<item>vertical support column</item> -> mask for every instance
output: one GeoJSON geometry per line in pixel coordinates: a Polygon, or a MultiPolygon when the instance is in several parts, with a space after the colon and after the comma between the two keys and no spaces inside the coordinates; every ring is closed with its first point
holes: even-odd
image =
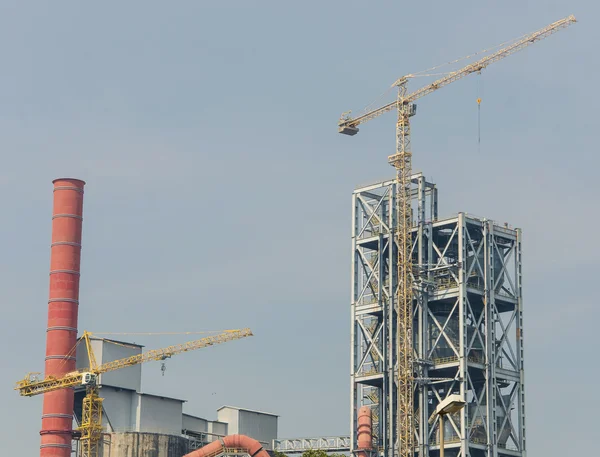
{"type": "MultiPolygon", "coordinates": [[[[468,230],[465,220],[464,213],[458,213],[458,251],[459,256],[458,260],[459,300],[459,340],[460,338],[459,358],[460,394],[462,398],[466,399],[468,389],[467,382],[468,382],[467,357],[466,351],[467,345],[467,334],[466,330],[467,314],[467,287],[466,274],[467,263],[466,248],[467,244],[466,237],[466,230],[468,230]]],[[[469,455],[468,443],[466,437],[466,420],[468,408],[462,408],[460,412],[460,428],[461,456],[468,457],[469,455]]]]}
{"type": "MultiPolygon", "coordinates": [[[[386,316],[389,300],[385,300],[386,291],[389,294],[391,278],[386,278],[388,282],[387,288],[384,283],[386,262],[385,251],[386,244],[389,251],[389,246],[392,241],[392,235],[389,233],[385,239],[381,232],[379,237],[378,256],[379,262],[378,266],[379,288],[378,304],[382,307],[382,314],[377,324],[382,326],[379,341],[381,341],[382,354],[383,358],[382,363],[381,370],[383,374],[383,380],[381,388],[379,391],[378,408],[378,413],[377,448],[385,447],[385,431],[387,428],[386,399],[388,395],[389,387],[385,380],[387,375],[388,359],[389,350],[387,345],[388,337],[388,329],[386,325],[386,316]]],[[[386,213],[383,211],[382,221],[386,221],[385,217],[386,213]]]]}
{"type": "Polygon", "coordinates": [[[497,396],[495,368],[496,366],[496,320],[497,318],[495,298],[495,279],[496,275],[495,268],[495,248],[493,222],[485,220],[485,258],[486,286],[487,291],[486,295],[485,312],[486,352],[486,390],[487,412],[487,457],[497,457],[497,432],[496,409],[497,396]]]}
{"type": "Polygon", "coordinates": [[[387,242],[387,251],[380,246],[380,278],[384,278],[387,265],[387,286],[385,287],[388,299],[384,300],[382,295],[380,298],[383,310],[382,332],[383,364],[383,380],[380,401],[379,431],[378,444],[378,455],[388,456],[390,432],[393,423],[391,415],[394,394],[393,389],[393,362],[394,352],[392,343],[393,329],[391,325],[393,312],[392,300],[394,287],[393,264],[394,241],[395,205],[395,189],[392,184],[388,191],[382,214],[382,219],[390,229],[386,241],[380,239],[380,243],[387,242]]]}
{"type": "Polygon", "coordinates": [[[387,321],[389,338],[387,342],[389,356],[387,362],[387,384],[389,391],[387,408],[388,416],[386,433],[385,454],[386,457],[393,457],[395,446],[397,439],[397,396],[398,392],[395,374],[397,359],[397,353],[396,349],[397,343],[397,323],[396,302],[397,296],[396,292],[398,285],[398,274],[396,266],[398,257],[398,248],[396,240],[396,232],[398,228],[397,195],[398,193],[397,182],[391,183],[390,198],[390,235],[388,252],[389,272],[390,279],[389,286],[390,295],[387,310],[387,321]]]}
{"type": "Polygon", "coordinates": [[[521,229],[517,229],[516,252],[515,258],[517,305],[518,309],[516,334],[518,364],[520,373],[519,400],[518,404],[519,410],[519,446],[523,457],[526,457],[525,411],[525,390],[524,367],[523,328],[523,310],[522,287],[522,248],[521,244],[522,238],[522,233],[521,229]]]}
{"type": "MultiPolygon", "coordinates": [[[[417,255],[418,271],[419,277],[415,278],[418,285],[415,291],[417,299],[417,334],[415,335],[416,349],[418,359],[417,364],[417,376],[423,379],[427,378],[427,366],[422,363],[426,358],[426,347],[425,328],[423,325],[424,319],[427,313],[427,283],[423,284],[419,284],[419,279],[425,279],[427,275],[424,271],[428,270],[426,263],[425,240],[424,236],[425,230],[426,208],[426,181],[423,175],[419,175],[417,179],[418,216],[417,219],[417,255]]],[[[425,382],[421,382],[417,384],[418,388],[418,408],[419,414],[418,419],[418,451],[420,457],[428,457],[425,442],[426,444],[428,416],[427,411],[427,391],[425,382]]]]}
{"type": "MultiPolygon", "coordinates": [[[[423,377],[427,379],[430,375],[429,370],[429,352],[430,348],[429,335],[429,303],[430,297],[429,291],[423,304],[423,313],[420,324],[421,328],[422,353],[421,357],[423,361],[423,377]]],[[[429,409],[429,396],[430,388],[429,383],[423,383],[423,401],[421,407],[422,411],[421,418],[421,428],[423,429],[422,448],[424,457],[430,456],[429,449],[429,426],[428,422],[431,411],[429,409]]],[[[426,246],[424,247],[425,255],[425,261],[428,265],[426,267],[428,284],[432,284],[434,280],[431,263],[433,258],[433,227],[431,221],[427,225],[427,235],[426,246]]]]}
{"type": "Polygon", "coordinates": [[[492,285],[490,268],[494,268],[491,259],[491,246],[488,221],[483,221],[484,263],[483,267],[484,271],[484,295],[483,299],[484,313],[485,343],[485,367],[486,411],[487,449],[486,453],[487,457],[491,457],[492,451],[493,434],[491,417],[493,413],[491,393],[493,388],[492,366],[494,358],[493,348],[494,344],[493,325],[491,318],[490,296],[492,285]]]}
{"type": "MultiPolygon", "coordinates": [[[[419,251],[419,255],[421,255],[422,249],[423,226],[424,226],[426,215],[426,207],[425,209],[426,201],[425,195],[426,189],[426,182],[424,176],[420,175],[418,178],[418,212],[417,219],[418,235],[419,251]]],[[[423,266],[422,265],[421,259],[419,259],[420,262],[419,267],[423,266]]]]}
{"type": "Polygon", "coordinates": [[[432,221],[437,221],[438,219],[438,190],[436,185],[433,185],[432,192],[431,205],[432,203],[432,221]]]}
{"type": "Polygon", "coordinates": [[[357,360],[356,335],[358,331],[356,317],[356,301],[359,293],[358,278],[358,256],[356,242],[356,238],[359,231],[358,214],[358,204],[356,194],[352,194],[352,232],[351,245],[352,249],[351,276],[351,338],[350,349],[351,353],[350,357],[351,371],[350,375],[351,379],[350,418],[350,449],[352,453],[355,450],[357,437],[356,432],[357,428],[358,388],[355,377],[355,369],[357,365],[357,360]]]}
{"type": "MultiPolygon", "coordinates": [[[[54,187],[54,202],[52,222],[52,236],[50,270],[47,337],[46,342],[45,375],[59,377],[76,369],[75,347],[77,339],[77,329],[80,269],[84,182],[77,179],[58,179],[53,181],[54,187]]],[[[44,394],[40,453],[40,457],[70,457],[71,451],[74,394],[72,389],[62,389],[44,394]]]]}
{"type": "Polygon", "coordinates": [[[444,425],[445,427],[444,420],[444,415],[440,413],[439,418],[439,431],[440,451],[440,457],[444,457],[445,448],[444,433],[444,425]]]}

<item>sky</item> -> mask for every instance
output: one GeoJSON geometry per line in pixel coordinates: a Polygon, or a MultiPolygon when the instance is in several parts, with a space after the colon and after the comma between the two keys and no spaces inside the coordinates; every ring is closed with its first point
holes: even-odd
{"type": "MultiPolygon", "coordinates": [[[[394,151],[394,114],[389,114],[362,126],[355,138],[337,134],[339,114],[394,99],[390,86],[401,75],[417,72],[531,32],[573,13],[580,22],[510,57],[420,100],[413,122],[413,167],[438,185],[441,217],[464,211],[523,228],[524,321],[528,449],[531,456],[587,455],[596,443],[598,367],[593,333],[600,318],[594,272],[600,250],[593,234],[600,223],[597,141],[593,130],[600,100],[597,89],[599,29],[595,23],[600,7],[590,0],[481,2],[243,1],[17,2],[0,2],[0,126],[3,147],[0,186],[3,298],[0,334],[2,353],[0,440],[6,455],[37,455],[42,398],[22,398],[11,388],[26,372],[43,370],[48,286],[53,178],[74,177],[86,180],[79,328],[97,332],[178,332],[250,327],[256,336],[173,358],[162,377],[159,363],[144,365],[143,391],[186,398],[185,412],[215,419],[217,407],[227,404],[280,414],[280,437],[347,435],[350,421],[350,263],[351,193],[355,187],[394,176],[386,157],[394,151]],[[478,146],[477,97],[481,96],[481,142],[478,146]]],[[[139,336],[128,338],[152,348],[168,345],[179,337],[139,336]]],[[[414,78],[409,87],[415,89],[428,81],[414,78]]]]}

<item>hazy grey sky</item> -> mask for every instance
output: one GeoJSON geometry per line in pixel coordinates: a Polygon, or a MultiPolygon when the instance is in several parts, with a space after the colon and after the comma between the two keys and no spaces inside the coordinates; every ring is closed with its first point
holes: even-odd
{"type": "MultiPolygon", "coordinates": [[[[466,211],[523,227],[528,448],[530,456],[592,455],[597,436],[597,329],[600,313],[595,292],[600,161],[597,142],[599,6],[593,1],[414,2],[349,1],[287,2],[132,1],[128,2],[1,2],[0,7],[0,125],[3,149],[0,183],[3,294],[1,402],[0,435],[3,455],[37,455],[42,398],[24,399],[10,389],[28,371],[43,371],[53,178],[71,176],[86,180],[80,316],[79,328],[95,331],[180,331],[252,327],[255,337],[172,359],[163,378],[158,363],[144,366],[144,391],[186,398],[185,411],[213,419],[223,403],[279,413],[281,437],[347,434],[349,429],[350,194],[357,185],[394,176],[385,159],[394,149],[393,113],[365,125],[354,139],[337,134],[336,124],[341,111],[366,107],[403,74],[416,72],[540,28],[573,12],[581,22],[487,69],[481,77],[471,76],[423,99],[413,120],[414,167],[439,185],[441,215],[466,211]],[[481,151],[477,149],[477,95],[482,92],[481,151]],[[558,398],[553,413],[547,405],[558,398]]],[[[156,347],[174,342],[173,338],[137,338],[137,342],[156,347]]]]}

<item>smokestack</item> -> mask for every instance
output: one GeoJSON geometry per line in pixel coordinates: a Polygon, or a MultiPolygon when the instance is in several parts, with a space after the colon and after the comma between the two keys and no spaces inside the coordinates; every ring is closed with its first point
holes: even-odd
{"type": "MultiPolygon", "coordinates": [[[[84,182],[77,179],[54,179],[54,201],[52,223],[52,235],[48,311],[48,320],[45,365],[45,376],[61,376],[76,369],[76,355],[74,349],[77,339],[77,327],[80,267],[84,182]]],[[[63,389],[44,394],[43,406],[40,457],[71,457],[71,448],[74,393],[72,389],[63,389]]]]}

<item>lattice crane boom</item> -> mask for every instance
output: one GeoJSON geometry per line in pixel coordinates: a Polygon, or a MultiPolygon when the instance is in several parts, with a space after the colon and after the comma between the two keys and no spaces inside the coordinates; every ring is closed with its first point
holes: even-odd
{"type": "Polygon", "coordinates": [[[218,334],[200,339],[159,349],[147,351],[137,355],[108,362],[98,366],[95,362],[95,357],[89,342],[90,333],[85,331],[82,337],[85,341],[88,351],[89,368],[77,371],[58,378],[50,376],[40,380],[29,374],[22,380],[18,382],[16,388],[22,396],[32,396],[64,388],[87,384],[86,376],[98,375],[143,363],[150,361],[160,361],[177,354],[194,350],[242,338],[253,335],[251,330],[247,328],[239,330],[228,330],[218,334]]]}
{"type": "Polygon", "coordinates": [[[81,457],[100,457],[100,444],[103,430],[102,421],[102,399],[99,395],[97,379],[100,374],[109,372],[151,361],[164,360],[174,355],[246,337],[252,335],[251,330],[247,328],[239,330],[228,330],[218,334],[188,342],[150,351],[98,365],[91,345],[89,332],[85,332],[80,340],[85,340],[90,368],[69,373],[61,377],[48,376],[41,380],[36,377],[36,373],[30,373],[22,380],[18,382],[16,388],[22,396],[32,396],[66,388],[72,388],[83,384],[87,390],[82,406],[82,419],[78,430],[81,434],[81,457]]]}
{"type": "MultiPolygon", "coordinates": [[[[412,162],[410,127],[410,117],[416,114],[414,101],[470,74],[480,71],[490,64],[498,61],[576,22],[575,17],[571,15],[524,37],[498,51],[445,76],[409,94],[407,88],[407,84],[412,75],[403,76],[393,84],[398,87],[398,95],[395,101],[356,117],[343,116],[338,123],[340,133],[351,135],[358,133],[358,125],[366,122],[394,109],[397,109],[396,138],[396,153],[388,157],[388,162],[396,168],[397,194],[397,218],[396,239],[398,252],[397,277],[397,287],[394,306],[396,317],[395,379],[397,392],[396,431],[395,448],[398,457],[414,457],[416,426],[414,415],[413,313],[413,292],[412,285],[415,278],[412,265],[412,237],[411,184],[412,162]]],[[[393,419],[389,416],[388,422],[393,424],[393,419]]]]}
{"type": "MultiPolygon", "coordinates": [[[[351,130],[359,125],[397,108],[399,102],[404,103],[411,103],[435,91],[472,73],[481,71],[489,65],[523,49],[537,41],[541,40],[570,25],[576,22],[576,16],[572,15],[553,23],[535,32],[529,34],[512,44],[498,51],[445,76],[407,95],[400,100],[396,100],[392,102],[354,118],[347,117],[340,120],[339,125],[340,133],[352,135],[358,131],[351,130]]],[[[406,81],[414,76],[409,74],[398,79],[392,86],[399,86],[406,83],[406,81]]]]}

